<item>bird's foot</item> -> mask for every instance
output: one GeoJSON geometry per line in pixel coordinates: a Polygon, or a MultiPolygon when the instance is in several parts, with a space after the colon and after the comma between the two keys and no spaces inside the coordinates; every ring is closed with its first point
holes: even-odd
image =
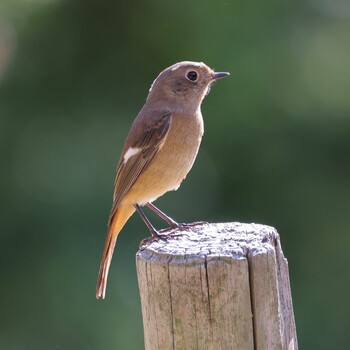
{"type": "Polygon", "coordinates": [[[167,235],[163,235],[158,233],[159,232],[154,229],[151,231],[152,235],[151,237],[148,237],[140,241],[139,248],[151,242],[160,240],[165,241],[167,240],[167,235]]]}
{"type": "Polygon", "coordinates": [[[197,226],[208,225],[209,225],[209,223],[205,221],[197,221],[199,222],[187,223],[178,223],[171,225],[167,228],[156,231],[157,230],[152,231],[152,236],[144,239],[140,242],[139,247],[140,248],[146,245],[151,242],[160,240],[165,241],[169,239],[179,237],[187,234],[183,232],[180,231],[193,230],[191,229],[197,226]]]}
{"type": "Polygon", "coordinates": [[[205,221],[195,221],[197,222],[189,223],[185,223],[181,225],[185,228],[188,227],[192,227],[205,225],[209,225],[209,223],[205,221]]]}
{"type": "Polygon", "coordinates": [[[140,242],[139,247],[140,248],[148,244],[148,243],[160,240],[165,242],[173,238],[182,236],[187,234],[180,232],[175,232],[174,229],[176,228],[172,227],[169,227],[169,228],[161,230],[156,234],[152,233],[152,236],[144,239],[140,242]]]}
{"type": "Polygon", "coordinates": [[[209,223],[205,221],[196,221],[198,222],[188,223],[177,223],[159,231],[159,232],[163,234],[168,232],[177,231],[175,230],[183,231],[187,229],[191,229],[192,227],[204,225],[209,225],[209,223]]]}

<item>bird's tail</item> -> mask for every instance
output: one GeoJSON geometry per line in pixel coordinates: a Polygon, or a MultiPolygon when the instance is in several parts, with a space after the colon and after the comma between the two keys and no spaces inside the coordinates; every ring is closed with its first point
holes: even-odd
{"type": "Polygon", "coordinates": [[[113,217],[109,226],[108,233],[106,238],[101,261],[99,271],[97,282],[96,291],[96,298],[99,299],[100,297],[105,298],[105,294],[106,288],[109,269],[111,262],[116,241],[119,233],[127,221],[134,212],[135,208],[131,205],[121,205],[116,211],[113,217]]]}

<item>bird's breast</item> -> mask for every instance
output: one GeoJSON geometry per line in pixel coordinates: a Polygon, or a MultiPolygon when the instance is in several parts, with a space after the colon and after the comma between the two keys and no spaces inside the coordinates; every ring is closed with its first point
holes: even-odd
{"type": "Polygon", "coordinates": [[[180,174],[187,169],[186,174],[190,169],[194,161],[198,151],[204,130],[202,117],[200,113],[194,115],[190,116],[178,114],[173,115],[173,117],[170,129],[165,141],[156,157],[161,161],[159,162],[166,164],[169,168],[177,169],[180,174]]]}
{"type": "Polygon", "coordinates": [[[191,168],[197,155],[204,130],[203,121],[200,111],[193,115],[173,114],[170,129],[162,146],[148,166],[135,183],[130,193],[131,201],[135,201],[137,197],[137,203],[142,205],[157,198],[166,192],[172,190],[176,190],[191,168]]]}

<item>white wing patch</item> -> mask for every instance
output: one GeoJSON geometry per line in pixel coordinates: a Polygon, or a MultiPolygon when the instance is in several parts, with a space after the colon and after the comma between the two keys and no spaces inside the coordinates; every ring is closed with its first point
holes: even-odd
{"type": "Polygon", "coordinates": [[[139,153],[142,149],[140,148],[136,148],[130,147],[126,152],[124,155],[124,164],[127,163],[128,160],[133,156],[139,153]]]}

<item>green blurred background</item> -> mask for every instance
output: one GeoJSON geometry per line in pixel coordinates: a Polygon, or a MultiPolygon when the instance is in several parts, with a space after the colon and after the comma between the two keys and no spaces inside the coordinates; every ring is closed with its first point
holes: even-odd
{"type": "MultiPolygon", "coordinates": [[[[95,301],[95,284],[106,231],[106,224],[111,204],[115,169],[124,139],[132,121],[143,104],[152,81],[162,69],[180,60],[202,61],[216,69],[231,72],[231,77],[216,84],[202,106],[206,131],[195,166],[179,191],[171,193],[157,201],[158,205],[177,220],[190,222],[195,220],[257,222],[274,226],[278,229],[289,265],[300,349],[347,349],[350,342],[350,272],[350,2],[343,0],[160,1],[98,1],[0,0],[0,152],[1,156],[0,315],[0,349],[89,349],[143,349],[143,332],[135,268],[135,255],[140,240],[149,234],[137,214],[129,221],[119,238],[111,269],[106,301],[95,301]]],[[[151,215],[158,228],[162,224],[151,215]]]]}

